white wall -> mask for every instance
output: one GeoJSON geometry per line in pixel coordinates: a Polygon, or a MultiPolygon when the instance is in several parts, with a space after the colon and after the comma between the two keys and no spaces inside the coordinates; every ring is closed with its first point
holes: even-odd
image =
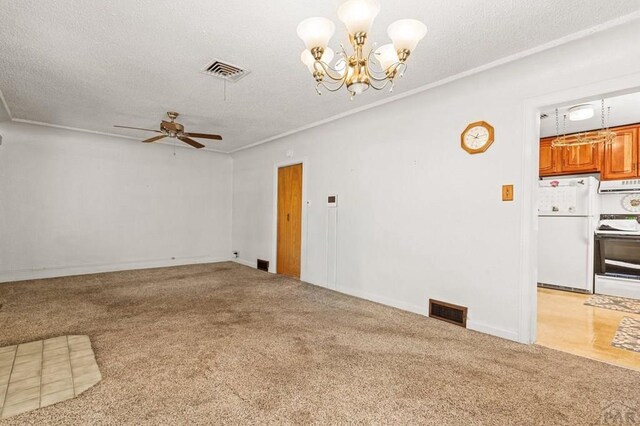
{"type": "Polygon", "coordinates": [[[601,213],[610,214],[630,214],[622,205],[622,201],[626,194],[600,194],[601,208],[601,213]]]}
{"type": "Polygon", "coordinates": [[[640,24],[633,22],[506,65],[263,145],[234,153],[233,246],[245,263],[254,264],[257,257],[274,261],[274,165],[287,160],[286,151],[293,150],[293,159],[305,159],[306,199],[311,203],[306,209],[302,279],[315,284],[326,285],[333,249],[327,244],[329,211],[325,205],[326,195],[336,193],[340,197],[337,218],[337,290],[425,314],[429,297],[469,306],[469,327],[511,339],[518,339],[521,302],[519,283],[523,204],[519,186],[523,181],[525,106],[528,100],[640,71],[640,24]],[[468,122],[485,120],[495,125],[496,141],[485,154],[470,156],[460,148],[460,134],[468,122]],[[506,203],[500,200],[502,184],[515,184],[515,201],[506,203]]]}
{"type": "Polygon", "coordinates": [[[231,198],[232,160],[226,155],[181,148],[175,150],[170,146],[158,144],[148,145],[132,140],[24,124],[15,123],[0,123],[3,142],[0,148],[0,282],[19,279],[224,260],[230,258],[231,240],[231,198]]]}

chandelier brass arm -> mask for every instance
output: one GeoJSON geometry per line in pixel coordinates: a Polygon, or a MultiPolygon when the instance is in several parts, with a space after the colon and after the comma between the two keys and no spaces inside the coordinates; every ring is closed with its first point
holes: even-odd
{"type": "Polygon", "coordinates": [[[344,79],[337,87],[333,88],[332,88],[326,84],[325,83],[324,81],[318,81],[316,85],[316,90],[318,94],[318,95],[322,95],[322,90],[321,92],[320,87],[322,87],[328,91],[330,92],[334,92],[338,91],[344,86],[345,82],[344,79]]]}
{"type": "Polygon", "coordinates": [[[398,70],[401,69],[399,76],[402,77],[407,67],[405,60],[396,62],[392,64],[385,69],[383,69],[382,65],[376,60],[375,55],[375,48],[376,44],[374,44],[374,48],[372,48],[367,58],[367,64],[368,62],[367,71],[369,76],[372,80],[381,82],[391,80],[395,78],[398,73],[398,70]],[[369,65],[376,64],[381,67],[381,71],[376,71],[369,65]],[[375,74],[379,74],[382,76],[379,77],[375,74]]]}
{"type": "Polygon", "coordinates": [[[349,56],[341,43],[340,59],[345,64],[342,70],[332,67],[322,59],[326,49],[317,47],[312,49],[311,53],[314,59],[313,66],[313,75],[316,81],[316,91],[321,94],[320,86],[331,92],[339,91],[346,84],[352,98],[359,92],[348,88],[352,85],[365,85],[366,88],[370,87],[376,90],[382,90],[391,84],[390,92],[394,89],[395,77],[403,75],[407,67],[405,62],[411,53],[406,49],[398,53],[398,61],[390,65],[385,69],[375,59],[375,44],[365,59],[363,55],[363,47],[366,42],[367,36],[363,31],[350,37],[354,53],[349,56]],[[371,65],[375,63],[380,65],[381,71],[374,70],[371,65]],[[329,86],[336,83],[336,87],[329,86]],[[384,83],[376,86],[376,83],[384,83]]]}

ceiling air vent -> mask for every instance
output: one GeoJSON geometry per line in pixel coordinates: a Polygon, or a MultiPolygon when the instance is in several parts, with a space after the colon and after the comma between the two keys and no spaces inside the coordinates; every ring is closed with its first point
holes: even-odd
{"type": "Polygon", "coordinates": [[[205,74],[206,74],[226,80],[231,82],[235,82],[247,75],[249,71],[236,66],[218,59],[214,59],[206,66],[200,71],[205,74]]]}
{"type": "Polygon", "coordinates": [[[460,306],[436,300],[432,299],[429,299],[429,316],[441,320],[464,327],[466,328],[467,314],[467,308],[460,306]]]}

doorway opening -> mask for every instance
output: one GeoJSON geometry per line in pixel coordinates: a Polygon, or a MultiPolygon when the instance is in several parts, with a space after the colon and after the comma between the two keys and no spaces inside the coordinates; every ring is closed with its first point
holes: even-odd
{"type": "Polygon", "coordinates": [[[537,344],[558,350],[626,367],[640,370],[640,92],[596,97],[576,103],[562,103],[543,109],[540,118],[539,167],[536,191],[538,220],[537,275],[537,344]]]}
{"type": "Polygon", "coordinates": [[[302,213],[303,163],[278,167],[277,186],[277,249],[276,273],[300,279],[301,271],[302,237],[302,213]]]}

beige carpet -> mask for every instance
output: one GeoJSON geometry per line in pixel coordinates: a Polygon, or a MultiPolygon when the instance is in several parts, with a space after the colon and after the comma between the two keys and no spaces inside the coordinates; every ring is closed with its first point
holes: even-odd
{"type": "Polygon", "coordinates": [[[602,407],[621,406],[640,411],[639,373],[540,347],[521,345],[461,328],[230,263],[102,274],[5,284],[0,284],[0,347],[66,334],[87,334],[91,339],[104,380],[77,398],[8,419],[5,424],[137,424],[301,423],[490,424],[597,424],[603,419],[602,407]]]}

